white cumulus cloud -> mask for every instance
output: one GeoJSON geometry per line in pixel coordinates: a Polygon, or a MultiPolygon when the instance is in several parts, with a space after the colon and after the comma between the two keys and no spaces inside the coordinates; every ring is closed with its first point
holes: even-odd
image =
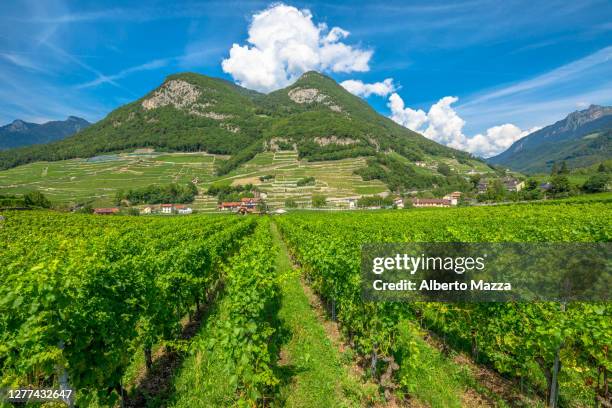
{"type": "Polygon", "coordinates": [[[374,95],[385,97],[396,90],[396,88],[392,78],[388,78],[381,82],[369,83],[365,83],[360,80],[346,80],[340,83],[346,90],[355,95],[362,97],[367,97],[374,95]]]}
{"type": "Polygon", "coordinates": [[[510,123],[488,128],[484,134],[478,134],[465,140],[464,149],[482,157],[492,157],[502,152],[512,145],[516,141],[541,128],[539,127],[534,127],[527,130],[522,130],[517,126],[510,123]]]}
{"type": "Polygon", "coordinates": [[[466,122],[454,111],[451,105],[459,99],[453,96],[446,96],[430,107],[430,109],[427,115],[428,121],[428,126],[423,133],[427,137],[439,143],[460,149],[463,144],[465,137],[461,131],[466,122]]]}
{"type": "Polygon", "coordinates": [[[405,106],[404,101],[397,93],[393,93],[389,99],[388,106],[391,111],[390,119],[437,142],[457,149],[466,151],[481,157],[491,157],[502,152],[515,142],[540,128],[536,127],[526,130],[521,130],[518,126],[509,123],[491,127],[484,132],[470,137],[462,133],[465,122],[457,113],[451,105],[459,100],[455,96],[445,96],[436,103],[432,105],[427,113],[423,110],[414,110],[405,106]]]}
{"type": "Polygon", "coordinates": [[[388,105],[391,110],[391,119],[403,126],[415,131],[420,131],[422,125],[424,125],[427,121],[427,114],[422,110],[414,110],[410,108],[406,108],[403,99],[396,93],[394,93],[390,96],[388,105]]]}
{"type": "Polygon", "coordinates": [[[346,73],[368,71],[372,51],[348,45],[341,41],[349,37],[349,32],[338,27],[329,28],[323,23],[315,25],[312,14],[306,9],[301,10],[281,3],[253,15],[248,32],[247,44],[243,45],[234,43],[229,52],[229,58],[222,60],[223,71],[229,74],[242,86],[264,92],[268,92],[288,85],[305,72],[310,70],[340,72],[346,73]]]}

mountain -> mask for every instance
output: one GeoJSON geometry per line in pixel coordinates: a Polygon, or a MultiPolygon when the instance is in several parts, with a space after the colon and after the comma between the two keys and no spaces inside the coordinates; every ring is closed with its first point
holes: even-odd
{"type": "Polygon", "coordinates": [[[84,119],[73,116],[69,116],[65,121],[50,121],[42,124],[30,123],[18,119],[7,125],[0,127],[0,150],[37,144],[42,144],[63,139],[88,127],[90,123],[84,119]]]}
{"type": "Polygon", "coordinates": [[[539,130],[517,141],[502,153],[487,160],[489,163],[508,167],[514,170],[528,173],[547,172],[554,162],[565,161],[570,168],[585,167],[612,157],[612,107],[591,105],[588,109],[571,113],[566,118],[539,130]]]}
{"type": "MultiPolygon", "coordinates": [[[[414,169],[406,163],[437,157],[455,159],[463,164],[476,161],[470,154],[440,145],[406,128],[379,114],[360,98],[351,94],[329,77],[315,72],[307,72],[290,86],[266,95],[240,87],[228,81],[192,73],[175,74],[167,77],[163,84],[140,99],[114,110],[107,117],[73,136],[50,144],[22,148],[0,153],[0,170],[31,162],[43,160],[51,161],[80,157],[91,157],[107,152],[120,152],[146,147],[169,151],[201,151],[232,156],[229,160],[218,162],[217,174],[226,174],[264,150],[297,150],[300,157],[310,160],[331,160],[353,157],[369,157],[369,172],[365,179],[384,178],[391,167],[405,175],[415,174],[414,169]],[[401,159],[384,154],[395,152],[401,159]]],[[[438,180],[427,180],[435,185],[438,180]]]]}

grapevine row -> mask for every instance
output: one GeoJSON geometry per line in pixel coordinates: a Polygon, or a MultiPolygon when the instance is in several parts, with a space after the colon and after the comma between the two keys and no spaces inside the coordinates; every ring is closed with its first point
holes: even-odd
{"type": "MultiPolygon", "coordinates": [[[[377,242],[558,242],[562,241],[609,242],[612,237],[608,227],[612,218],[610,208],[604,204],[535,206],[460,209],[449,211],[430,210],[405,212],[328,214],[324,217],[313,214],[297,214],[279,221],[283,234],[306,271],[314,289],[333,305],[333,313],[359,352],[370,359],[375,373],[389,356],[399,362],[406,359],[398,340],[401,330],[399,322],[409,319],[417,319],[485,362],[489,363],[502,373],[517,378],[525,378],[533,384],[542,384],[551,405],[556,404],[555,387],[560,380],[567,396],[589,399],[606,388],[603,383],[612,369],[609,347],[612,343],[612,308],[609,304],[575,303],[566,306],[551,303],[511,304],[367,303],[360,299],[360,249],[363,244],[377,242]],[[556,360],[560,363],[562,379],[554,378],[556,360]]],[[[395,378],[400,383],[410,382],[403,378],[395,378]]]]}
{"type": "Polygon", "coordinates": [[[1,251],[0,264],[0,363],[3,386],[55,386],[66,377],[83,405],[94,399],[110,403],[120,394],[123,373],[137,347],[143,347],[149,361],[151,347],[163,339],[173,338],[180,328],[180,320],[206,293],[218,278],[216,264],[245,235],[253,228],[253,221],[211,217],[191,217],[184,219],[144,219],[119,217],[101,220],[94,217],[41,213],[7,214],[0,230],[1,251]]]}

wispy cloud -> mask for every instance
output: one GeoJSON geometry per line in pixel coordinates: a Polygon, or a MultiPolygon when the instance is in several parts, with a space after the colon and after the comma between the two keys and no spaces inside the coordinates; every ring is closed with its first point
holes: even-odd
{"type": "Polygon", "coordinates": [[[108,21],[118,21],[141,22],[175,19],[190,19],[204,17],[234,16],[237,9],[248,9],[270,3],[267,1],[234,1],[230,2],[222,0],[187,4],[166,4],[162,7],[143,6],[122,8],[120,7],[79,11],[67,11],[51,13],[41,13],[25,17],[21,16],[13,16],[8,19],[25,23],[60,24],[108,21]]]}
{"type": "Polygon", "coordinates": [[[15,53],[0,53],[0,57],[1,57],[15,65],[19,67],[39,72],[45,72],[46,70],[38,63],[34,61],[26,56],[15,53]]]}
{"type": "Polygon", "coordinates": [[[96,79],[76,85],[75,89],[80,89],[93,88],[103,84],[119,85],[116,82],[138,72],[157,70],[168,67],[174,64],[184,68],[203,66],[211,63],[216,64],[220,62],[221,59],[210,62],[208,57],[215,54],[219,54],[226,50],[220,47],[216,48],[212,47],[194,47],[184,54],[177,56],[157,59],[130,67],[124,69],[114,74],[109,75],[98,73],[96,79]]]}
{"type": "MultiPolygon", "coordinates": [[[[116,8],[112,9],[107,9],[82,12],[70,12],[62,14],[34,16],[23,18],[16,18],[15,20],[32,23],[61,24],[80,22],[107,20],[127,19],[130,15],[129,10],[116,8]]],[[[138,19],[138,15],[132,16],[138,19]]]]}
{"type": "Polygon", "coordinates": [[[116,81],[138,72],[158,69],[167,66],[172,59],[157,59],[152,61],[142,64],[124,69],[115,74],[107,75],[100,74],[97,78],[91,81],[77,85],[76,88],[79,89],[95,87],[96,86],[107,83],[112,84],[116,84],[116,81]]]}
{"type": "Polygon", "coordinates": [[[0,87],[0,98],[3,102],[0,114],[0,123],[7,123],[17,118],[38,123],[50,120],[64,119],[69,115],[79,116],[91,121],[98,120],[103,112],[108,111],[110,107],[103,104],[98,100],[86,97],[67,88],[60,86],[54,86],[44,82],[30,79],[25,80],[16,72],[10,72],[0,69],[0,75],[2,79],[0,87]],[[4,79],[9,76],[10,81],[4,79]]]}
{"type": "Polygon", "coordinates": [[[608,46],[598,51],[583,58],[560,67],[531,79],[527,80],[495,90],[483,94],[475,97],[462,105],[463,109],[474,105],[481,104],[485,102],[510,96],[551,86],[563,81],[566,81],[588,70],[601,64],[609,64],[612,60],[612,46],[608,46]]]}
{"type": "Polygon", "coordinates": [[[612,102],[612,82],[608,81],[600,84],[595,88],[559,97],[542,97],[526,103],[522,100],[509,99],[503,103],[486,104],[480,105],[475,109],[464,109],[460,106],[457,110],[461,112],[463,116],[469,117],[469,124],[480,126],[492,122],[515,120],[525,127],[532,126],[536,124],[545,125],[561,119],[569,113],[577,109],[583,108],[591,104],[607,104],[612,102]]]}
{"type": "Polygon", "coordinates": [[[551,39],[542,41],[534,42],[524,46],[520,47],[515,50],[510,53],[512,54],[516,54],[537,49],[544,48],[558,43],[563,39],[561,38],[554,38],[556,39],[551,39]]]}
{"type": "Polygon", "coordinates": [[[74,55],[68,52],[56,45],[46,40],[43,44],[49,48],[63,57],[69,60],[80,67],[94,74],[99,78],[104,78],[105,82],[119,88],[123,88],[117,83],[112,79],[108,77],[102,73],[98,70],[92,67],[74,55]]]}

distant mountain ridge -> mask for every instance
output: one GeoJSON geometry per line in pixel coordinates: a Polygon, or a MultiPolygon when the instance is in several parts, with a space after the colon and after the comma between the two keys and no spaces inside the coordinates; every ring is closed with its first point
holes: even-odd
{"type": "Polygon", "coordinates": [[[612,107],[607,106],[591,105],[589,108],[569,114],[566,118],[539,130],[517,141],[502,153],[487,160],[489,163],[504,166],[514,170],[528,173],[545,172],[551,169],[554,162],[566,161],[569,167],[585,167],[612,157],[612,107]]]}
{"type": "Polygon", "coordinates": [[[37,144],[43,144],[63,139],[76,133],[91,125],[87,120],[74,116],[69,116],[65,121],[51,121],[40,124],[28,122],[18,119],[7,125],[0,127],[0,150],[37,144]]]}

